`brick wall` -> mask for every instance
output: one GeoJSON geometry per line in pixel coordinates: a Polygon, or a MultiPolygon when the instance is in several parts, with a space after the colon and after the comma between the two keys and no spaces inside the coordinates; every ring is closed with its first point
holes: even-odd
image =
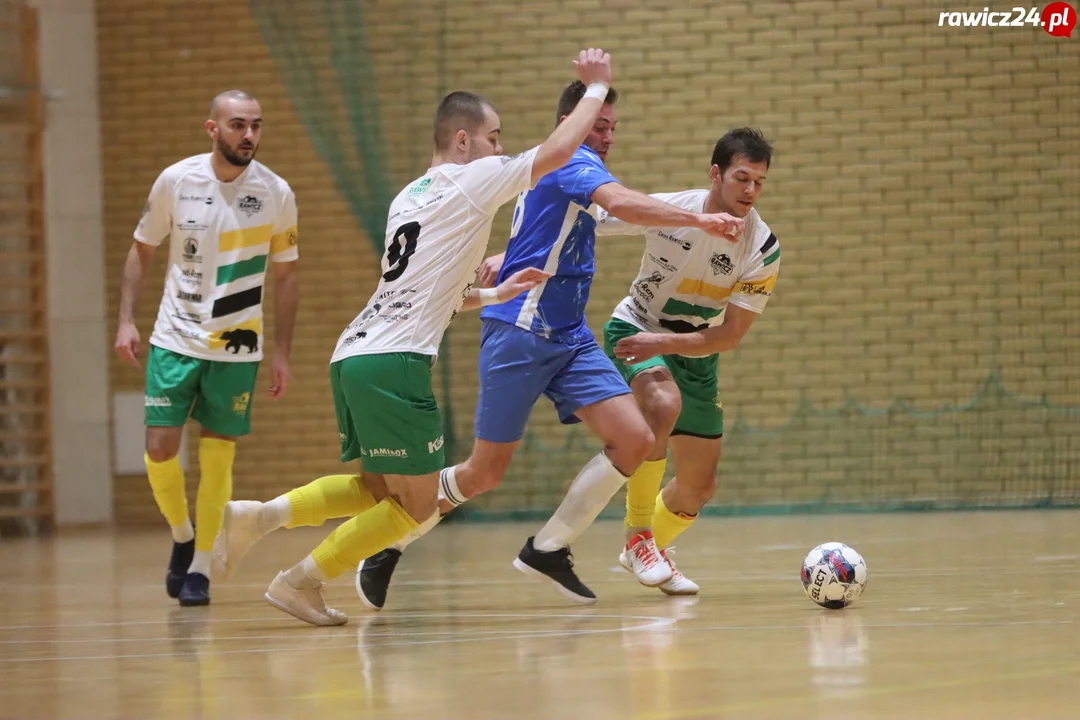
{"type": "MultiPolygon", "coordinates": [[[[1009,392],[1080,405],[1080,337],[1074,329],[1080,308],[1080,44],[1026,28],[937,28],[938,4],[836,0],[654,3],[590,0],[537,3],[476,1],[405,3],[377,0],[365,4],[394,189],[424,171],[430,154],[430,112],[441,90],[472,89],[490,96],[501,112],[507,153],[520,151],[547,136],[558,91],[573,76],[569,58],[584,44],[601,44],[614,54],[620,123],[609,166],[625,184],[646,191],[675,190],[705,184],[712,144],[729,126],[759,125],[774,142],[777,153],[759,209],[783,244],[783,265],[776,293],[741,348],[721,361],[721,386],[728,417],[767,427],[783,424],[802,401],[833,409],[850,396],[877,407],[903,396],[921,410],[969,400],[992,370],[999,370],[1009,392]]],[[[376,259],[312,145],[246,4],[118,0],[98,7],[109,306],[115,313],[122,262],[147,191],[159,171],[174,160],[210,148],[201,127],[210,98],[223,88],[242,85],[261,99],[266,123],[260,159],[292,183],[300,206],[302,301],[294,354],[295,386],[284,400],[255,399],[253,435],[240,441],[236,470],[237,495],[266,498],[336,467],[337,440],[325,364],[339,331],[365,303],[375,283],[376,259]]],[[[486,500],[487,507],[544,506],[589,453],[575,445],[553,470],[549,459],[530,454],[515,463],[506,487],[486,500]]],[[[461,316],[452,328],[450,353],[440,362],[451,371],[450,404],[461,451],[468,451],[475,394],[476,317],[461,316]]],[[[640,260],[640,245],[631,239],[603,240],[589,318],[597,331],[625,290],[640,260]]],[[[119,477],[115,488],[119,520],[133,522],[157,517],[144,477],[119,477]]],[[[791,474],[791,462],[779,454],[753,467],[808,490],[864,470],[829,474],[827,463],[791,474]]],[[[531,425],[536,438],[561,447],[568,435],[542,400],[531,425]]],[[[146,287],[138,322],[147,338],[161,284],[160,265],[146,287]]],[[[113,362],[114,389],[141,388],[141,375],[113,362]]],[[[946,474],[951,461],[932,447],[925,478],[946,474]]],[[[901,455],[927,454],[912,433],[900,427],[901,455]]],[[[795,458],[819,441],[803,433],[786,442],[795,458]]],[[[490,251],[503,249],[509,209],[496,222],[490,251]]],[[[323,3],[295,0],[298,24],[323,3]]],[[[737,452],[720,473],[736,479],[743,468],[737,452]]],[[[326,57],[318,43],[311,44],[312,58],[326,57]]]]}

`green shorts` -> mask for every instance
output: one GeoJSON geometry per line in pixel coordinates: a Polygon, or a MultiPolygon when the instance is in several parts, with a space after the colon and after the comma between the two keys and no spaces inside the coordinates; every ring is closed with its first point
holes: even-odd
{"type": "Polygon", "coordinates": [[[228,437],[239,437],[250,433],[250,414],[252,393],[254,389],[259,362],[223,362],[195,358],[151,345],[146,367],[145,424],[150,427],[179,427],[185,424],[189,415],[209,431],[228,437]]]}
{"type": "Polygon", "coordinates": [[[639,363],[627,364],[615,356],[614,347],[619,340],[640,333],[640,329],[618,318],[612,318],[604,325],[604,346],[607,354],[628,383],[639,373],[651,367],[664,367],[670,372],[681,394],[682,408],[672,435],[686,435],[711,439],[723,436],[723,410],[719,395],[717,374],[718,354],[697,358],[674,355],[658,356],[639,363]]]}
{"type": "Polygon", "coordinates": [[[330,364],[330,379],[342,448],[342,463],[361,458],[365,470],[373,473],[418,476],[437,472],[445,466],[442,417],[432,390],[431,356],[415,353],[395,352],[351,357],[330,364]]]}

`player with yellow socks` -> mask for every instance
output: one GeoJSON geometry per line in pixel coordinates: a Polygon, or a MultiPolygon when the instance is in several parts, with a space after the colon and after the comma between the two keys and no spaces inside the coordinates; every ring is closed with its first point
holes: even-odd
{"type": "Polygon", "coordinates": [[[652,196],[689,210],[730,213],[745,220],[744,232],[736,242],[712,237],[698,229],[634,227],[602,211],[596,235],[633,234],[647,237],[640,273],[604,328],[605,349],[629,384],[657,440],[653,451],[627,482],[626,543],[618,560],[640,580],[653,564],[668,563],[672,578],[658,586],[667,594],[696,594],[700,588],[676,569],[670,553],[672,541],[690,527],[715,490],[723,433],[723,410],[719,397],[717,371],[719,353],[734,350],[767,304],[779,270],[780,248],[775,236],[754,208],[771,161],[771,146],[755,129],[737,128],[724,135],[713,149],[709,188],[652,196]],[[669,446],[676,471],[676,477],[660,492],[669,446]]]}
{"type": "Polygon", "coordinates": [[[213,143],[211,153],[186,158],[164,170],[154,183],[125,263],[115,350],[122,359],[138,367],[139,335],[133,317],[143,278],[160,244],[170,242],[164,291],[150,343],[145,380],[146,470],[156,503],[172,530],[173,547],[166,577],[166,592],[184,606],[208,604],[211,552],[221,524],[224,506],[231,496],[235,439],[250,432],[251,402],[263,349],[262,298],[267,268],[272,265],[275,285],[276,347],[271,366],[270,397],[282,397],[290,379],[289,359],[299,292],[294,271],[297,259],[297,213],[294,194],[285,181],[254,159],[261,138],[262,120],[259,103],[244,91],[224,91],[214,99],[205,128],[213,143]],[[201,476],[198,488],[195,527],[190,520],[182,468],[178,456],[183,429],[190,416],[202,426],[198,452],[201,476]]]}
{"type": "Polygon", "coordinates": [[[444,331],[456,312],[504,302],[541,284],[550,275],[536,268],[519,270],[493,289],[472,289],[476,273],[484,257],[494,216],[502,205],[535,186],[539,179],[567,163],[593,126],[611,83],[610,57],[598,49],[581,51],[575,64],[580,80],[590,86],[585,98],[543,144],[513,157],[501,157],[499,116],[487,100],[470,92],[451,92],[438,106],[434,118],[435,146],[430,169],[403,189],[390,204],[381,279],[367,306],[341,334],[331,360],[330,376],[342,446],[342,461],[363,459],[365,479],[327,476],[269,503],[229,503],[213,565],[228,575],[256,540],[277,527],[320,523],[331,517],[352,516],[297,565],[277,575],[265,597],[274,606],[314,626],[346,623],[347,616],[325,606],[321,585],[422,528],[424,523],[436,521],[440,472],[445,467],[441,415],[433,393],[431,372],[444,331]]]}

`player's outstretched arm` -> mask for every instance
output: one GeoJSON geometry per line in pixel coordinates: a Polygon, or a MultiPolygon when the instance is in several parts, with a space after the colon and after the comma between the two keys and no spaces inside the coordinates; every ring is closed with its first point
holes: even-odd
{"type": "Polygon", "coordinates": [[[724,321],[721,325],[689,333],[640,333],[617,341],[614,351],[617,358],[638,364],[658,355],[680,355],[688,357],[702,357],[733,350],[737,347],[759,314],[731,304],[726,308],[724,321]]]}
{"type": "Polygon", "coordinates": [[[737,240],[743,229],[744,221],[726,213],[704,214],[689,211],[630,189],[616,182],[609,182],[599,187],[592,193],[591,200],[600,206],[612,216],[630,225],[653,227],[692,227],[701,229],[713,236],[737,240]]]}
{"type": "Polygon", "coordinates": [[[120,358],[139,368],[138,356],[140,341],[140,337],[134,322],[135,309],[146,272],[150,266],[156,250],[155,246],[138,241],[134,241],[125,262],[123,274],[117,333],[114,349],[120,358]]]}
{"type": "Polygon", "coordinates": [[[597,47],[580,51],[578,59],[574,63],[579,79],[587,86],[587,91],[577,106],[557,127],[539,148],[533,161],[531,178],[534,186],[542,177],[566,164],[584,141],[593,126],[607,96],[611,81],[611,56],[597,47]]]}
{"type": "Polygon", "coordinates": [[[472,289],[460,308],[464,311],[476,309],[485,305],[504,303],[529,290],[545,282],[551,275],[537,268],[524,268],[510,276],[495,288],[472,289]]]}

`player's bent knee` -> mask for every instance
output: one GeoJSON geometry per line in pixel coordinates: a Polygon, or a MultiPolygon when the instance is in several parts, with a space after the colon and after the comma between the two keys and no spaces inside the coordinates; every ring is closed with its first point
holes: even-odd
{"type": "Polygon", "coordinates": [[[648,399],[643,409],[645,415],[651,429],[655,435],[669,435],[675,424],[681,412],[682,407],[681,398],[678,394],[656,393],[648,399]]]}
{"type": "Polygon", "coordinates": [[[636,425],[627,432],[619,436],[614,447],[615,451],[623,462],[616,465],[629,465],[635,468],[643,462],[652,451],[655,445],[655,435],[646,423],[641,423],[636,425]]]}
{"type": "Polygon", "coordinates": [[[152,429],[147,432],[145,451],[151,462],[159,463],[166,462],[176,457],[179,451],[180,441],[179,434],[174,438],[173,433],[156,429],[152,429]]]}

